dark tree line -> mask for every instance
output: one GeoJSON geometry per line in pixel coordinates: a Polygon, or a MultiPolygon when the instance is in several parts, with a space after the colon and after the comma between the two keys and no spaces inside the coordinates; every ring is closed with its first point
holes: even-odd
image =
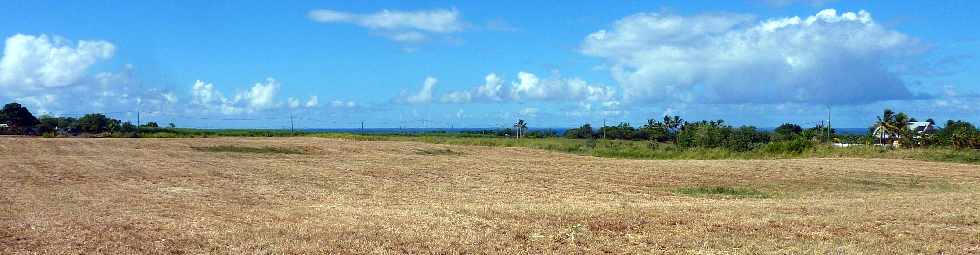
{"type": "Polygon", "coordinates": [[[0,110],[0,124],[3,124],[4,132],[9,133],[23,134],[31,132],[34,126],[38,125],[39,120],[32,115],[25,107],[17,103],[11,103],[4,106],[2,110],[0,110]]]}
{"type": "MultiPolygon", "coordinates": [[[[17,103],[8,103],[0,112],[0,124],[5,124],[6,128],[0,132],[8,134],[39,135],[69,135],[92,134],[132,134],[137,132],[141,128],[159,128],[158,124],[154,122],[149,122],[139,127],[129,122],[111,118],[99,113],[86,114],[79,118],[67,117],[56,117],[44,115],[38,118],[34,116],[28,109],[17,103]]],[[[169,127],[175,127],[171,123],[169,127]]]]}
{"type": "Polygon", "coordinates": [[[771,142],[782,142],[786,141],[819,139],[817,135],[827,131],[819,126],[805,130],[796,124],[783,124],[772,132],[762,131],[752,126],[745,126],[735,127],[727,124],[722,120],[688,122],[678,116],[665,116],[662,120],[650,119],[642,127],[633,127],[627,123],[623,123],[613,126],[602,127],[596,131],[588,124],[575,128],[569,129],[565,132],[564,137],[578,139],[646,140],[661,143],[671,143],[683,147],[716,148],[724,148],[735,151],[748,151],[771,142]]]}
{"type": "MultiPolygon", "coordinates": [[[[909,129],[909,124],[917,120],[904,113],[896,113],[890,110],[885,110],[883,115],[869,130],[868,135],[838,135],[836,130],[820,125],[808,128],[804,128],[796,124],[786,123],[770,131],[764,131],[752,126],[735,127],[727,124],[722,120],[689,122],[677,116],[664,116],[663,120],[649,119],[642,127],[634,127],[626,123],[594,129],[590,124],[585,124],[580,127],[566,130],[563,137],[577,139],[648,140],[654,142],[675,144],[681,147],[724,148],[736,151],[747,151],[769,144],[790,145],[792,152],[819,142],[838,142],[872,144],[876,143],[875,136],[882,134],[873,132],[880,126],[903,147],[924,146],[947,146],[960,149],[967,148],[980,149],[980,133],[975,126],[968,122],[950,120],[941,128],[936,127],[935,132],[917,132],[909,129]]],[[[931,118],[926,121],[935,124],[931,118]]]]}
{"type": "MultiPolygon", "coordinates": [[[[665,116],[661,119],[648,119],[644,125],[635,128],[627,122],[595,129],[588,124],[566,130],[562,136],[573,139],[643,140],[659,143],[670,143],[681,147],[724,148],[735,151],[746,151],[768,145],[789,146],[794,151],[818,142],[841,141],[851,143],[862,143],[898,144],[904,147],[927,146],[945,146],[961,149],[971,148],[980,150],[980,133],[974,125],[966,121],[950,120],[941,128],[936,128],[934,132],[923,132],[909,129],[909,125],[917,120],[906,114],[886,109],[864,136],[853,136],[837,135],[836,131],[820,125],[805,129],[797,124],[785,123],[771,131],[764,131],[752,126],[733,127],[722,120],[688,122],[679,116],[665,116]]],[[[98,113],[87,114],[79,118],[44,116],[37,118],[25,107],[17,103],[8,103],[0,111],[0,134],[51,135],[107,134],[118,135],[130,135],[143,129],[150,130],[161,128],[156,122],[150,122],[138,127],[132,123],[114,119],[98,113]]],[[[558,137],[558,133],[553,130],[541,130],[529,131],[527,121],[519,120],[512,129],[478,131],[480,135],[492,134],[498,136],[535,138],[558,137]]],[[[932,119],[927,119],[929,123],[936,124],[932,119]]],[[[169,128],[176,127],[170,122],[169,128]]]]}

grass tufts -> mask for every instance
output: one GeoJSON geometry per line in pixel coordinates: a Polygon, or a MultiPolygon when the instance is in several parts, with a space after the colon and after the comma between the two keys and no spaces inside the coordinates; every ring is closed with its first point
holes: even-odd
{"type": "Polygon", "coordinates": [[[307,152],[305,150],[297,148],[289,148],[265,146],[263,147],[252,147],[228,145],[222,145],[218,146],[198,147],[190,147],[193,149],[198,151],[211,152],[221,152],[244,153],[273,154],[304,154],[307,152]]]}
{"type": "Polygon", "coordinates": [[[679,194],[697,197],[713,197],[736,198],[768,198],[771,196],[764,192],[754,189],[746,187],[713,186],[699,186],[695,187],[685,187],[677,189],[675,192],[679,194]]]}
{"type": "Polygon", "coordinates": [[[447,149],[439,148],[432,148],[428,149],[415,149],[415,153],[419,155],[435,156],[439,155],[448,156],[455,156],[462,155],[462,153],[457,151],[454,151],[450,149],[446,148],[447,149]]]}

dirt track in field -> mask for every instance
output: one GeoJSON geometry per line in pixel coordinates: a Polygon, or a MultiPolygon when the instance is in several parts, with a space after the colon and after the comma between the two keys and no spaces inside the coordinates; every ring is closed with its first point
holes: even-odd
{"type": "Polygon", "coordinates": [[[0,254],[123,253],[435,253],[840,253],[902,254],[913,253],[980,254],[980,166],[900,160],[856,159],[741,160],[724,161],[604,159],[528,149],[440,145],[409,142],[374,142],[311,138],[98,139],[0,138],[0,254]],[[767,193],[769,198],[741,198],[680,195],[678,188],[716,186],[752,188],[767,193]],[[305,154],[211,152],[200,149],[219,145],[300,149],[305,154]]]}

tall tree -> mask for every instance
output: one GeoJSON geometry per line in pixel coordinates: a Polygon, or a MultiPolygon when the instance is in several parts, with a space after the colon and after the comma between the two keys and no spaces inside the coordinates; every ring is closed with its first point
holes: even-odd
{"type": "Polygon", "coordinates": [[[677,136],[678,132],[682,125],[684,121],[678,115],[670,116],[665,115],[663,119],[663,124],[667,133],[668,137],[672,137],[675,144],[677,143],[677,136]]]}
{"type": "Polygon", "coordinates": [[[915,119],[903,112],[902,112],[895,115],[893,126],[894,128],[893,133],[898,134],[898,139],[900,140],[900,144],[904,147],[910,147],[914,145],[914,135],[913,131],[908,128],[910,123],[915,119]]]}
{"type": "Polygon", "coordinates": [[[526,133],[527,129],[527,122],[522,119],[519,119],[514,125],[514,127],[517,133],[517,137],[518,139],[520,138],[526,133]]]}
{"type": "Polygon", "coordinates": [[[790,140],[794,139],[800,135],[803,131],[802,127],[798,125],[790,123],[784,123],[778,127],[774,130],[772,140],[779,141],[783,141],[790,140]]]}
{"type": "Polygon", "coordinates": [[[0,123],[7,124],[12,127],[21,129],[33,127],[41,122],[29,111],[29,110],[18,103],[9,103],[4,106],[2,110],[0,110],[0,123]]]}
{"type": "Polygon", "coordinates": [[[894,137],[894,130],[898,130],[895,126],[895,112],[890,109],[885,109],[882,114],[882,115],[877,117],[877,121],[875,122],[875,126],[879,133],[878,134],[881,143],[884,144],[885,140],[885,136],[894,137]]]}
{"type": "Polygon", "coordinates": [[[109,118],[102,114],[87,114],[82,117],[78,119],[78,124],[81,131],[88,133],[100,133],[112,131],[115,127],[118,121],[109,118]]]}

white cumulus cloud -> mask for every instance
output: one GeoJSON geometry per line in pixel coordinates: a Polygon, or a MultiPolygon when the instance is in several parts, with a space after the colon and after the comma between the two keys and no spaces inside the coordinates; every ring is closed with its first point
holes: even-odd
{"type": "MultiPolygon", "coordinates": [[[[276,98],[281,86],[279,82],[272,78],[268,78],[263,82],[259,82],[255,84],[247,90],[236,93],[231,97],[227,97],[215,87],[213,83],[197,80],[191,88],[191,104],[198,107],[205,113],[219,113],[228,115],[245,113],[249,113],[278,108],[281,104],[276,98]]],[[[299,106],[300,101],[293,98],[287,98],[286,105],[294,108],[299,106]]]]}
{"type": "Polygon", "coordinates": [[[0,87],[5,87],[9,90],[26,91],[74,85],[84,78],[88,69],[98,61],[111,58],[115,51],[114,45],[105,41],[79,41],[74,46],[66,39],[56,36],[41,35],[37,36],[17,34],[6,38],[3,56],[0,60],[0,87]]]}
{"type": "Polygon", "coordinates": [[[518,72],[518,82],[512,82],[510,93],[510,97],[514,100],[574,100],[597,101],[604,101],[613,100],[615,96],[615,90],[611,87],[587,83],[585,80],[578,78],[563,78],[559,77],[547,79],[540,79],[535,74],[526,72],[518,72]]]}
{"type": "Polygon", "coordinates": [[[672,100],[711,103],[811,103],[858,104],[878,101],[916,98],[898,74],[889,68],[888,64],[913,57],[922,48],[916,39],[877,24],[867,11],[839,13],[831,8],[808,17],[788,17],[758,21],[751,16],[734,14],[712,14],[685,16],[661,13],[642,13],[629,16],[614,23],[611,29],[594,32],[586,37],[582,46],[582,53],[606,60],[613,77],[622,87],[625,101],[649,102],[672,100]]]}
{"type": "Polygon", "coordinates": [[[422,104],[431,103],[433,96],[433,91],[434,87],[438,81],[436,78],[430,77],[426,77],[423,84],[422,88],[418,92],[414,93],[403,92],[401,97],[396,100],[401,103],[412,104],[422,104]]]}
{"type": "Polygon", "coordinates": [[[233,101],[231,101],[227,98],[219,91],[214,87],[213,83],[208,83],[204,81],[198,80],[192,85],[191,96],[191,102],[192,104],[202,108],[206,112],[216,111],[225,114],[234,114],[241,113],[242,109],[235,106],[233,101]]]}
{"type": "Polygon", "coordinates": [[[287,98],[287,105],[289,108],[293,108],[293,109],[301,107],[309,108],[316,107],[318,104],[318,100],[317,96],[311,96],[307,101],[303,102],[299,99],[292,97],[287,98]]]}
{"type": "Polygon", "coordinates": [[[237,94],[234,101],[243,101],[247,102],[247,106],[252,110],[262,110],[271,108],[276,106],[275,97],[279,90],[280,86],[279,82],[272,78],[267,78],[265,82],[260,82],[255,84],[247,91],[237,94]]]}
{"type": "Polygon", "coordinates": [[[459,91],[455,91],[448,93],[442,97],[442,101],[448,103],[466,103],[474,101],[479,101],[494,102],[503,100],[502,90],[503,86],[503,82],[501,78],[493,72],[484,77],[485,83],[470,90],[459,91]]]}
{"type": "Polygon", "coordinates": [[[596,84],[591,84],[580,78],[572,78],[552,77],[543,79],[532,73],[520,71],[517,75],[517,80],[511,82],[509,87],[505,87],[503,79],[493,73],[486,75],[484,84],[467,90],[449,92],[442,97],[442,102],[451,103],[517,101],[526,101],[530,100],[541,101],[609,101],[615,99],[615,88],[596,84]]]}
{"type": "Polygon", "coordinates": [[[0,64],[0,101],[8,101],[21,102],[36,113],[45,113],[127,111],[138,109],[160,109],[163,105],[176,103],[177,99],[172,92],[144,85],[136,78],[134,66],[126,65],[118,72],[101,72],[93,75],[88,72],[94,65],[112,58],[116,50],[114,44],[100,40],[84,40],[73,42],[60,36],[15,34],[6,38],[0,64]]]}
{"type": "Polygon", "coordinates": [[[318,97],[316,96],[312,96],[306,101],[305,106],[305,107],[310,108],[318,106],[318,97]]]}

